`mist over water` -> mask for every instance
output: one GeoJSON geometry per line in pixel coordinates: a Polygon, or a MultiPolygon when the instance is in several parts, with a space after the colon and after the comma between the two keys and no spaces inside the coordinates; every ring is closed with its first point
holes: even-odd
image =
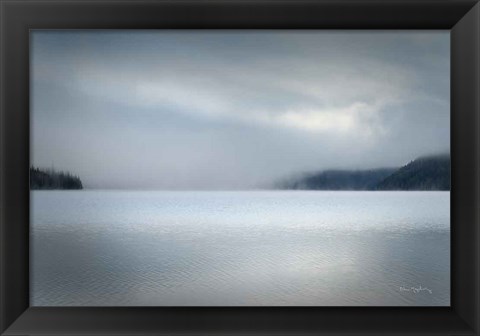
{"type": "Polygon", "coordinates": [[[450,300],[450,192],[353,192],[300,191],[190,192],[142,191],[86,191],[34,191],[31,195],[31,305],[36,306],[275,306],[291,305],[344,306],[449,306],[450,300]]]}

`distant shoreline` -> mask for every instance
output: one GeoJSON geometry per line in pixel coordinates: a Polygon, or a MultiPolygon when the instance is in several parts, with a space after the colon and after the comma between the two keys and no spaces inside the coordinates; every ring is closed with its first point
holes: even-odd
{"type": "Polygon", "coordinates": [[[68,172],[59,172],[52,169],[43,169],[32,167],[30,169],[30,190],[79,190],[83,189],[83,184],[79,177],[72,174],[68,172]]]}
{"type": "MultiPolygon", "coordinates": [[[[326,170],[314,173],[299,175],[273,183],[258,184],[258,188],[240,189],[161,189],[150,188],[146,189],[128,188],[86,188],[85,190],[142,191],[201,191],[205,192],[264,191],[397,191],[450,191],[451,185],[451,163],[449,154],[422,157],[418,158],[399,168],[383,168],[363,170],[326,170]]],[[[79,177],[68,172],[58,172],[52,169],[42,169],[30,167],[30,190],[84,190],[83,185],[79,177]]]]}
{"type": "Polygon", "coordinates": [[[423,157],[418,158],[399,168],[384,168],[364,170],[327,170],[291,178],[277,183],[278,189],[307,190],[354,190],[375,191],[377,190],[392,191],[396,190],[403,191],[415,190],[420,191],[448,191],[451,187],[451,163],[449,154],[443,154],[423,157]]]}

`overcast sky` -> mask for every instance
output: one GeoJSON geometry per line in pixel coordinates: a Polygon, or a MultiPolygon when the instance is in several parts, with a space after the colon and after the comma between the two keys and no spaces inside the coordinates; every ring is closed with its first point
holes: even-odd
{"type": "Polygon", "coordinates": [[[66,170],[79,175],[86,188],[182,189],[244,189],[267,186],[273,181],[299,173],[334,168],[356,169],[400,166],[421,155],[448,152],[450,140],[449,31],[332,32],[326,31],[91,31],[36,31],[32,33],[31,84],[32,165],[66,170]]]}

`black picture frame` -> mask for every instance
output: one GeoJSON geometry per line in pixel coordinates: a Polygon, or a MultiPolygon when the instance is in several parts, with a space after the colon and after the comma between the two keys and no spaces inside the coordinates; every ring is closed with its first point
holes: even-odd
{"type": "Polygon", "coordinates": [[[0,182],[0,334],[5,335],[128,335],[173,334],[204,335],[208,334],[349,335],[357,334],[408,335],[479,335],[480,280],[479,275],[479,223],[480,211],[479,194],[480,126],[479,122],[480,62],[480,4],[473,0],[331,0],[213,1],[207,0],[187,1],[83,0],[0,0],[1,47],[0,182]],[[195,307],[128,308],[124,307],[66,308],[29,307],[29,30],[34,29],[148,29],[154,29],[373,29],[449,29],[451,33],[451,156],[452,163],[451,188],[451,230],[452,256],[451,307],[357,307],[248,307],[195,307]]]}

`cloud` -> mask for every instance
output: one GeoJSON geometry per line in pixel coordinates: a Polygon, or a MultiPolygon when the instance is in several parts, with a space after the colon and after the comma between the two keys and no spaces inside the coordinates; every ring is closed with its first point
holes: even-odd
{"type": "Polygon", "coordinates": [[[169,69],[123,69],[119,70],[114,64],[110,67],[93,63],[85,63],[76,67],[71,83],[86,96],[123,104],[132,108],[158,108],[172,108],[179,113],[202,117],[248,123],[259,123],[267,127],[290,127],[312,132],[340,132],[357,131],[372,135],[377,132],[379,136],[384,130],[377,115],[384,109],[404,101],[412,93],[409,88],[416,80],[415,76],[407,69],[389,66],[379,62],[357,62],[358,67],[351,69],[349,59],[330,61],[327,69],[309,64],[306,60],[284,59],[271,59],[275,66],[266,66],[262,62],[252,65],[239,66],[234,64],[217,65],[213,74],[209,67],[199,63],[197,71],[188,72],[169,69]]]}
{"type": "Polygon", "coordinates": [[[314,132],[320,131],[323,132],[335,132],[337,133],[350,132],[356,129],[360,132],[362,128],[369,129],[371,124],[362,122],[366,119],[371,119],[367,117],[377,112],[375,108],[367,104],[356,102],[345,108],[319,111],[317,110],[295,111],[287,112],[282,114],[277,118],[277,122],[288,127],[294,127],[314,132]]]}

